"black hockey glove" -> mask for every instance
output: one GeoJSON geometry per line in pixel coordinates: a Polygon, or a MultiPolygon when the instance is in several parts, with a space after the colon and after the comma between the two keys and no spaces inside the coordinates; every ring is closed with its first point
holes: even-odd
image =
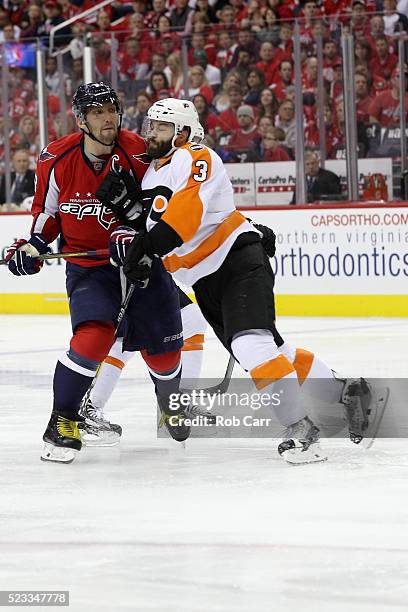
{"type": "Polygon", "coordinates": [[[261,224],[253,223],[254,227],[262,233],[261,243],[269,258],[274,257],[276,250],[276,236],[272,229],[266,226],[261,224]]]}
{"type": "Polygon", "coordinates": [[[118,219],[126,223],[130,221],[134,222],[140,217],[143,211],[142,203],[140,201],[142,191],[139,186],[128,172],[119,167],[119,170],[111,169],[102,182],[96,192],[96,196],[103,205],[111,209],[118,219]]]}
{"type": "Polygon", "coordinates": [[[21,239],[17,240],[14,244],[9,247],[6,252],[6,261],[8,261],[8,268],[14,275],[19,276],[32,275],[37,273],[41,270],[44,261],[37,259],[38,255],[51,253],[51,250],[40,234],[33,234],[29,240],[21,239]]]}
{"type": "Polygon", "coordinates": [[[145,245],[145,236],[142,232],[136,234],[130,246],[127,250],[124,262],[123,270],[129,281],[135,284],[143,284],[145,285],[150,275],[152,264],[152,259],[146,254],[145,245]]]}

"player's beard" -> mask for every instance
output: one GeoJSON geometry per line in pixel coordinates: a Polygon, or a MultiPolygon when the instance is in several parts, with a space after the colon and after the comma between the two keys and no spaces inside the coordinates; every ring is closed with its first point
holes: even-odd
{"type": "Polygon", "coordinates": [[[118,134],[118,130],[117,127],[112,126],[112,129],[101,129],[98,134],[97,137],[99,141],[107,146],[111,146],[113,141],[117,138],[118,134]]]}
{"type": "Polygon", "coordinates": [[[149,139],[147,142],[147,153],[151,158],[156,159],[163,157],[171,150],[172,146],[172,139],[164,142],[159,142],[153,141],[149,139]]]}

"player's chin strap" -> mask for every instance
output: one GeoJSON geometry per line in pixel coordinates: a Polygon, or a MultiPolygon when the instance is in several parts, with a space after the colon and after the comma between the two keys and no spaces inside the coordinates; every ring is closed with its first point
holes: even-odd
{"type": "Polygon", "coordinates": [[[92,132],[89,126],[85,120],[84,123],[88,129],[88,133],[82,128],[80,128],[81,131],[88,136],[93,140],[104,146],[109,147],[111,147],[115,145],[121,129],[122,123],[122,114],[119,114],[119,119],[118,132],[117,136],[111,143],[107,144],[99,140],[92,132]]]}

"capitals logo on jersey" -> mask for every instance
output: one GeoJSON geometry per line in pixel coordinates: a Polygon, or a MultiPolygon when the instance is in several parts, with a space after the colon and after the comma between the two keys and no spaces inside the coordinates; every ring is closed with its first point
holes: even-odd
{"type": "Polygon", "coordinates": [[[60,213],[73,215],[80,221],[88,216],[95,216],[102,227],[106,229],[109,229],[111,225],[117,222],[117,218],[113,214],[111,210],[101,204],[100,201],[89,192],[85,193],[86,197],[81,197],[80,193],[76,192],[75,197],[70,198],[69,201],[59,203],[59,209],[60,213]]]}
{"type": "Polygon", "coordinates": [[[40,162],[45,162],[57,157],[55,154],[50,153],[47,149],[47,147],[45,147],[40,153],[38,160],[40,162]]]}

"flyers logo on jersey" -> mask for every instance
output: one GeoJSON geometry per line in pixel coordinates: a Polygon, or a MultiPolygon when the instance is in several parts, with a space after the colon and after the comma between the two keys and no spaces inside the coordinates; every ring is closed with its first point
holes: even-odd
{"type": "Polygon", "coordinates": [[[45,147],[41,152],[38,159],[39,162],[45,162],[50,160],[51,159],[56,158],[56,155],[51,153],[47,150],[47,147],[45,147]]]}
{"type": "Polygon", "coordinates": [[[143,190],[142,200],[144,210],[147,212],[150,219],[155,222],[159,221],[161,217],[167,208],[173,193],[172,190],[164,186],[159,186],[149,190],[143,190]]]}

